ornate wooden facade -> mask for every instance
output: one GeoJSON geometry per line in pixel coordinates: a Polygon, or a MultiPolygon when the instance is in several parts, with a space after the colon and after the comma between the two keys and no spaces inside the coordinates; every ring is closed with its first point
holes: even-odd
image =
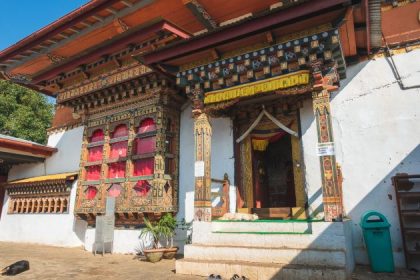
{"type": "Polygon", "coordinates": [[[175,91],[169,88],[161,88],[150,91],[138,98],[132,98],[128,101],[106,109],[101,108],[94,112],[89,112],[87,117],[81,156],[80,179],[77,194],[75,212],[78,216],[93,222],[93,216],[104,213],[106,197],[111,195],[116,197],[116,207],[117,223],[126,224],[132,224],[141,223],[144,213],[178,212],[178,187],[179,127],[179,110],[182,100],[175,91]],[[120,127],[127,127],[127,135],[113,137],[115,131],[120,127]],[[93,133],[103,131],[103,139],[96,141],[92,141],[93,133]],[[90,157],[91,152],[99,148],[100,159],[90,157]],[[98,172],[97,177],[89,177],[89,171],[96,168],[98,172]],[[143,140],[146,144],[143,151],[138,150],[143,140]],[[141,129],[145,121],[148,128],[141,129]],[[119,151],[120,143],[124,148],[119,151]]]}
{"type": "Polygon", "coordinates": [[[73,182],[76,178],[78,174],[55,174],[57,175],[44,176],[10,182],[6,186],[8,194],[10,198],[8,214],[54,214],[68,213],[70,202],[70,194],[73,182]]]}
{"type": "MultiPolygon", "coordinates": [[[[215,116],[223,115],[233,117],[236,137],[244,133],[260,111],[262,105],[268,106],[271,113],[283,123],[290,125],[295,131],[299,131],[299,110],[303,100],[308,99],[313,93],[313,103],[318,129],[319,143],[334,145],[332,135],[329,104],[329,92],[336,89],[341,77],[345,77],[345,63],[341,46],[339,30],[325,23],[324,25],[286,36],[277,43],[263,48],[258,48],[204,64],[191,62],[188,66],[180,66],[181,71],[177,73],[177,84],[183,87],[194,104],[195,125],[196,163],[204,162],[204,172],[201,177],[196,175],[195,186],[195,219],[207,221],[210,216],[210,187],[207,183],[210,178],[210,145],[211,131],[208,115],[215,116]]],[[[240,198],[238,208],[244,207],[248,211],[255,206],[256,198],[253,151],[255,144],[248,136],[235,149],[236,166],[235,171],[240,198]]],[[[324,203],[325,221],[341,220],[343,215],[341,184],[334,155],[320,156],[324,203]]],[[[295,201],[289,213],[278,214],[285,217],[306,218],[307,199],[304,187],[301,152],[300,136],[291,138],[291,148],[295,201]]],[[[272,127],[267,124],[260,127],[272,127]]]]}

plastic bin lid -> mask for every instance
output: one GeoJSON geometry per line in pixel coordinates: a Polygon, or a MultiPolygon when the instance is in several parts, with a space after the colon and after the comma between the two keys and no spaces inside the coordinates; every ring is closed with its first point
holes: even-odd
{"type": "Polygon", "coordinates": [[[384,215],[376,211],[368,211],[363,214],[361,218],[360,225],[363,229],[374,228],[388,228],[391,226],[384,215]],[[368,219],[372,217],[378,217],[375,219],[368,219]]]}

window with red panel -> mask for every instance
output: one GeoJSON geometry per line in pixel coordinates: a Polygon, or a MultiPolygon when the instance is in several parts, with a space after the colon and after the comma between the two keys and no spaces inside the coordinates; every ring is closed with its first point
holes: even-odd
{"type": "Polygon", "coordinates": [[[88,161],[91,162],[100,161],[102,160],[103,150],[103,146],[101,145],[99,146],[97,146],[88,148],[88,161]]]}
{"type": "Polygon", "coordinates": [[[138,136],[135,141],[135,153],[138,154],[143,154],[152,153],[155,151],[156,147],[156,125],[153,119],[151,118],[147,118],[142,121],[141,122],[137,130],[137,136],[138,136]]]}
{"type": "Polygon", "coordinates": [[[86,190],[85,193],[86,197],[88,200],[92,200],[96,197],[98,190],[97,188],[93,186],[89,186],[86,190]]]}
{"type": "Polygon", "coordinates": [[[154,157],[151,158],[141,159],[135,161],[134,164],[133,176],[144,176],[153,175],[154,171],[154,157]]]}
{"type": "Polygon", "coordinates": [[[86,180],[90,181],[99,180],[100,180],[101,174],[101,166],[99,165],[96,165],[92,166],[88,166],[86,169],[86,180]]]}
{"type": "MultiPolygon", "coordinates": [[[[127,156],[128,143],[127,139],[122,141],[116,142],[111,143],[110,148],[110,154],[109,159],[114,159],[127,156]]],[[[112,134],[112,139],[114,139],[122,137],[127,137],[128,135],[128,130],[127,125],[123,124],[117,126],[112,134]]]]}
{"type": "Polygon", "coordinates": [[[117,197],[121,194],[122,188],[120,184],[112,184],[110,188],[108,190],[108,196],[111,197],[117,197]]]}
{"type": "MultiPolygon", "coordinates": [[[[100,161],[102,160],[103,152],[103,145],[99,145],[97,146],[96,146],[88,148],[88,160],[89,162],[100,161]]],[[[89,143],[94,143],[99,142],[104,140],[104,134],[102,129],[96,129],[92,134],[92,135],[89,140],[89,143]]]]}
{"type": "Polygon", "coordinates": [[[150,184],[145,180],[141,180],[137,182],[133,189],[134,189],[135,195],[143,197],[147,195],[151,188],[150,184]]]}
{"type": "Polygon", "coordinates": [[[91,138],[90,136],[90,141],[88,142],[92,143],[97,142],[104,141],[104,133],[102,129],[96,129],[92,134],[91,138]]]}
{"type": "Polygon", "coordinates": [[[108,178],[112,179],[113,178],[124,178],[125,176],[126,162],[124,161],[122,162],[118,162],[109,164],[109,167],[108,178]]]}

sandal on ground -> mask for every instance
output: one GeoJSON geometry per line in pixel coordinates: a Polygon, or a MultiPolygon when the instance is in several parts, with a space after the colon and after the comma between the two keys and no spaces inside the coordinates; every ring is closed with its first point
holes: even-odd
{"type": "Polygon", "coordinates": [[[230,279],[231,280],[241,280],[241,278],[238,274],[234,274],[230,279]]]}

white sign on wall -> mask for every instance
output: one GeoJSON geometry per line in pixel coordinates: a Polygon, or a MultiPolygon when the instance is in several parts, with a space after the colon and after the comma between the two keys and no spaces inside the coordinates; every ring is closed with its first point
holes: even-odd
{"type": "Polygon", "coordinates": [[[194,171],[195,177],[203,177],[205,172],[204,171],[204,161],[196,161],[195,164],[195,173],[194,171]]]}
{"type": "Polygon", "coordinates": [[[327,142],[325,143],[318,143],[317,150],[317,155],[320,156],[328,156],[335,155],[334,143],[332,142],[327,142]]]}

